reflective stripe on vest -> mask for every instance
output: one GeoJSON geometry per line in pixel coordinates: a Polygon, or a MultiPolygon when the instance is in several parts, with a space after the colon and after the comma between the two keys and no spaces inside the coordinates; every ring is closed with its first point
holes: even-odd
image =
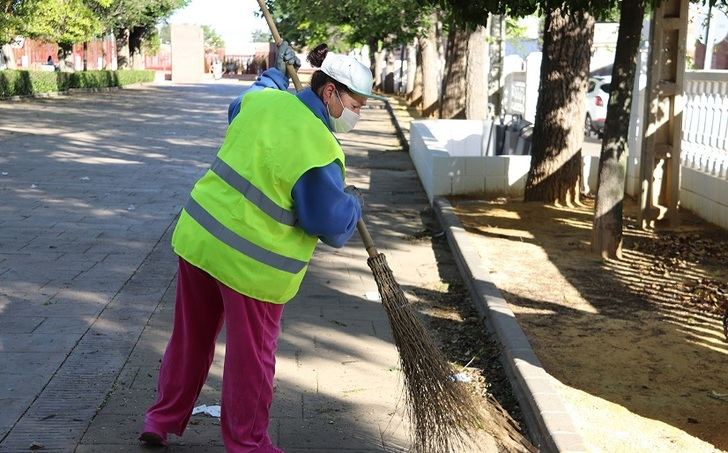
{"type": "Polygon", "coordinates": [[[299,260],[283,256],[260,247],[240,236],[226,227],[211,215],[191,197],[185,207],[185,211],[199,224],[212,235],[222,242],[243,254],[258,261],[276,269],[293,274],[297,274],[305,267],[307,263],[299,260]]]}
{"type": "Polygon", "coordinates": [[[296,220],[295,213],[286,209],[280,207],[249,181],[238,173],[226,163],[218,157],[212,165],[210,169],[229,185],[234,188],[246,198],[273,219],[280,223],[291,226],[295,226],[296,220]]]}

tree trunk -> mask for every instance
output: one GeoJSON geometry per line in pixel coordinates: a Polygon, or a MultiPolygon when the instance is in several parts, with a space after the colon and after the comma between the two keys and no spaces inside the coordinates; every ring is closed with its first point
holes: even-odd
{"type": "Polygon", "coordinates": [[[118,69],[128,69],[130,62],[131,54],[129,44],[129,39],[130,33],[128,28],[123,28],[125,29],[121,29],[117,35],[117,65],[118,69]]]}
{"type": "Polygon", "coordinates": [[[418,69],[417,60],[417,40],[415,37],[413,44],[407,46],[407,61],[406,84],[406,97],[408,100],[412,100],[414,89],[415,91],[415,81],[416,73],[418,69]]]}
{"type": "Polygon", "coordinates": [[[102,38],[101,48],[102,58],[102,67],[98,69],[107,70],[107,65],[106,60],[107,56],[106,47],[106,39],[108,35],[104,34],[102,38]]]}
{"type": "Polygon", "coordinates": [[[384,91],[384,77],[382,77],[387,67],[386,57],[387,55],[387,49],[383,49],[378,51],[375,55],[377,59],[375,66],[375,70],[376,70],[374,78],[374,86],[384,91]]]}
{"type": "Polygon", "coordinates": [[[8,69],[17,69],[17,65],[14,56],[13,48],[9,45],[2,45],[2,53],[5,59],[5,63],[8,69]]]}
{"type": "Polygon", "coordinates": [[[582,166],[581,151],[584,138],[585,99],[594,29],[594,17],[585,12],[565,13],[559,6],[547,12],[545,28],[539,92],[533,135],[531,166],[526,183],[525,200],[570,205],[579,201],[582,166]]]}
{"type": "Polygon", "coordinates": [[[503,63],[505,55],[505,20],[503,15],[491,15],[489,19],[489,28],[492,41],[488,47],[490,64],[488,80],[489,85],[488,92],[488,102],[492,107],[494,116],[499,116],[502,112],[502,94],[503,72],[503,63]]]}
{"type": "Polygon", "coordinates": [[[378,43],[376,38],[370,38],[367,43],[368,50],[368,54],[370,66],[370,70],[374,76],[375,74],[375,65],[376,61],[375,52],[378,47],[378,43]]]}
{"type": "Polygon", "coordinates": [[[468,44],[470,33],[470,26],[453,23],[450,27],[445,58],[445,73],[442,82],[439,116],[444,119],[465,118],[466,79],[467,69],[468,44]]]}
{"type": "Polygon", "coordinates": [[[415,68],[415,73],[413,83],[413,88],[410,97],[410,105],[413,107],[420,107],[422,103],[423,89],[424,91],[423,83],[424,73],[422,61],[423,61],[422,53],[419,39],[417,45],[415,52],[416,63],[415,68]]]}
{"type": "Polygon", "coordinates": [[[132,69],[144,69],[144,54],[142,49],[143,37],[146,29],[142,27],[134,27],[129,34],[129,45],[132,69]]]}
{"type": "Polygon", "coordinates": [[[438,87],[439,69],[440,64],[438,52],[437,35],[437,27],[438,17],[437,13],[433,13],[430,18],[431,22],[427,30],[427,35],[419,40],[419,45],[422,56],[423,89],[421,110],[424,117],[431,117],[435,116],[438,110],[438,105],[439,91],[438,87]]]}
{"type": "Polygon", "coordinates": [[[87,62],[88,56],[88,43],[86,40],[83,44],[83,71],[87,71],[88,69],[88,60],[87,62]]]}
{"type": "Polygon", "coordinates": [[[598,184],[592,235],[592,251],[606,258],[621,258],[623,207],[623,202],[625,187],[626,163],[628,153],[628,138],[635,73],[636,59],[641,39],[641,31],[645,8],[645,0],[624,0],[621,5],[619,32],[612,74],[610,96],[599,164],[598,184]]]}
{"type": "Polygon", "coordinates": [[[487,75],[488,71],[487,57],[487,35],[485,27],[481,26],[477,26],[475,30],[470,34],[468,42],[465,105],[465,116],[467,119],[484,120],[487,116],[487,91],[488,79],[487,75]]]}
{"type": "Polygon", "coordinates": [[[401,44],[400,50],[400,54],[399,59],[400,63],[399,72],[399,77],[396,92],[400,95],[404,94],[404,87],[405,79],[404,70],[406,58],[406,46],[401,44]]]}
{"type": "Polygon", "coordinates": [[[73,43],[57,43],[60,50],[59,59],[59,65],[60,71],[65,72],[75,72],[75,68],[73,56],[73,43]]]}

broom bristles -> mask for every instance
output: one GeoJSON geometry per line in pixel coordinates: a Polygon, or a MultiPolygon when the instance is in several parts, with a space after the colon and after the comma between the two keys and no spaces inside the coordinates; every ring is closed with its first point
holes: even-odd
{"type": "Polygon", "coordinates": [[[493,408],[484,408],[481,403],[476,403],[467,388],[454,380],[452,368],[439,350],[421,322],[415,309],[408,301],[402,289],[396,282],[383,253],[367,260],[372,271],[388,318],[399,355],[405,393],[406,411],[409,419],[414,452],[427,452],[448,453],[467,445],[477,431],[481,428],[493,436],[497,442],[511,451],[515,445],[530,450],[524,438],[509,424],[503,427],[503,413],[493,408]],[[509,439],[502,439],[504,428],[509,439]]]}

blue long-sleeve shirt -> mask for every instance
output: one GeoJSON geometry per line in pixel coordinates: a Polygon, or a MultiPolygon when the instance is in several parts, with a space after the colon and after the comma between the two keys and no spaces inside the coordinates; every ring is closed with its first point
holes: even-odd
{"type": "MultiPolygon", "coordinates": [[[[341,247],[351,238],[361,215],[361,207],[355,198],[344,191],[344,184],[340,167],[335,161],[325,166],[311,169],[301,176],[294,186],[292,193],[298,226],[311,235],[319,237],[323,242],[334,247],[341,247]]],[[[286,90],[288,86],[288,79],[275,67],[264,72],[253,85],[230,104],[228,111],[228,120],[230,124],[240,111],[243,97],[248,93],[266,88],[286,90]]],[[[308,87],[297,95],[300,100],[329,128],[329,116],[327,110],[321,99],[308,87]]]]}

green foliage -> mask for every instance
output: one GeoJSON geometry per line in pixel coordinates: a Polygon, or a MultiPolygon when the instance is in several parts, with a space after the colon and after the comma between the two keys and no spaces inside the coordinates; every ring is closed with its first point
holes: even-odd
{"type": "Polygon", "coordinates": [[[145,53],[149,55],[158,55],[161,47],[161,40],[158,31],[154,30],[156,31],[149,36],[143,42],[142,47],[145,53]]]}
{"type": "Polygon", "coordinates": [[[225,47],[225,42],[215,29],[208,25],[202,25],[205,47],[207,49],[217,49],[225,47]]]}
{"type": "Polygon", "coordinates": [[[256,30],[251,33],[251,38],[253,42],[272,42],[273,40],[271,33],[263,30],[256,30]]]}
{"type": "Polygon", "coordinates": [[[110,30],[116,30],[126,28],[152,28],[162,20],[170,16],[172,12],[187,5],[190,0],[106,0],[108,6],[102,6],[96,9],[97,14],[102,17],[106,28],[110,30]]]}
{"type": "Polygon", "coordinates": [[[114,31],[116,36],[123,36],[122,30],[129,30],[130,39],[129,46],[134,54],[144,45],[144,41],[152,39],[157,33],[156,25],[161,21],[169,17],[174,11],[187,5],[190,0],[104,0],[106,4],[97,6],[94,10],[98,16],[102,18],[104,29],[108,31],[114,31]]]}
{"type": "Polygon", "coordinates": [[[15,27],[15,32],[26,37],[56,42],[63,46],[67,47],[75,43],[87,41],[103,32],[103,22],[94,9],[110,6],[111,0],[19,0],[14,2],[9,14],[20,24],[15,27]]]}
{"type": "Polygon", "coordinates": [[[519,23],[518,19],[510,17],[505,17],[506,35],[506,39],[512,40],[524,38],[526,32],[526,28],[519,23]]]}
{"type": "Polygon", "coordinates": [[[380,41],[390,45],[407,42],[420,33],[430,8],[416,0],[342,0],[335,2],[320,0],[268,0],[268,5],[276,21],[282,36],[296,47],[313,46],[325,41],[333,50],[344,51],[358,45],[380,41]]]}
{"type": "Polygon", "coordinates": [[[99,88],[123,86],[138,83],[153,82],[155,75],[154,71],[86,71],[73,73],[38,71],[12,70],[0,71],[0,98],[67,91],[72,88],[99,88]]]}
{"type": "Polygon", "coordinates": [[[139,83],[148,83],[154,81],[155,76],[155,72],[150,70],[121,70],[119,71],[113,71],[117,84],[111,86],[122,86],[139,83]]]}
{"type": "Polygon", "coordinates": [[[171,28],[169,24],[167,23],[163,23],[159,28],[157,33],[160,39],[161,44],[171,44],[171,28]]]}
{"type": "Polygon", "coordinates": [[[18,17],[16,12],[17,6],[17,1],[13,0],[0,0],[0,45],[3,45],[12,41],[14,37],[18,35],[22,22],[22,18],[18,17]]]}
{"type": "Polygon", "coordinates": [[[9,42],[17,35],[40,40],[54,42],[67,49],[73,44],[84,42],[110,31],[125,29],[136,30],[137,45],[144,39],[153,38],[156,33],[155,26],[160,20],[170,16],[173,11],[187,5],[190,0],[0,0],[0,45],[9,42]]]}

